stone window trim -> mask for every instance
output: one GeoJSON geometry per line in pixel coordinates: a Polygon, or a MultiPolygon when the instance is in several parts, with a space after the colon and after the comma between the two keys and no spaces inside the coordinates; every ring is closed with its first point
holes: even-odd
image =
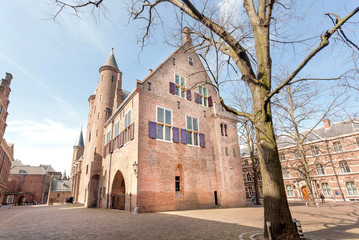
{"type": "Polygon", "coordinates": [[[322,191],[324,196],[332,196],[332,191],[328,183],[321,183],[321,185],[322,191]]]}
{"type": "Polygon", "coordinates": [[[254,194],[253,188],[254,187],[250,186],[246,189],[248,189],[248,194],[251,198],[254,194]]]}
{"type": "Polygon", "coordinates": [[[343,147],[340,141],[337,141],[333,142],[333,150],[335,153],[339,153],[344,151],[343,147]]]}
{"type": "Polygon", "coordinates": [[[286,190],[288,198],[289,197],[295,197],[294,190],[293,191],[293,186],[291,185],[286,185],[286,190]]]}
{"type": "Polygon", "coordinates": [[[347,190],[349,196],[355,196],[359,195],[358,189],[354,181],[345,181],[346,190],[347,190]]]}
{"type": "Polygon", "coordinates": [[[173,111],[170,109],[165,108],[157,105],[156,108],[156,140],[160,141],[169,142],[173,142],[173,132],[172,134],[173,126],[173,111]],[[159,110],[162,109],[163,111],[163,120],[162,122],[159,118],[159,110]],[[162,138],[160,138],[159,133],[159,126],[163,127],[162,130],[162,138]],[[169,140],[166,140],[166,129],[168,129],[169,127],[169,140]],[[170,122],[167,121],[166,116],[169,111],[170,115],[170,119],[169,120],[170,122]]]}
{"type": "Polygon", "coordinates": [[[351,170],[347,161],[346,160],[343,160],[339,161],[339,168],[340,166],[341,173],[350,173],[351,171],[351,170]]]}
{"type": "Polygon", "coordinates": [[[326,174],[323,164],[319,163],[320,164],[316,164],[316,168],[318,176],[319,175],[326,175],[326,174]]]}
{"type": "Polygon", "coordinates": [[[319,156],[320,154],[320,150],[318,146],[312,146],[311,148],[312,156],[319,156]]]}

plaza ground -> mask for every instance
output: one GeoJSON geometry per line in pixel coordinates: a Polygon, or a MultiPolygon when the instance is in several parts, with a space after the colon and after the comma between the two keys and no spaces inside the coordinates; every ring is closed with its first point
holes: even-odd
{"type": "MultiPolygon", "coordinates": [[[[12,207],[0,210],[0,239],[111,239],[147,239],[151,240],[164,239],[197,239],[204,239],[209,240],[214,239],[250,239],[249,237],[261,232],[263,227],[263,207],[254,206],[249,203],[247,208],[231,208],[179,211],[156,213],[147,213],[135,214],[118,210],[92,209],[77,206],[67,205],[45,206],[46,205],[12,207]]],[[[292,217],[300,220],[306,237],[311,239],[320,240],[324,239],[331,240],[359,239],[359,203],[349,202],[323,203],[317,208],[306,208],[303,203],[291,204],[292,217]]]]}

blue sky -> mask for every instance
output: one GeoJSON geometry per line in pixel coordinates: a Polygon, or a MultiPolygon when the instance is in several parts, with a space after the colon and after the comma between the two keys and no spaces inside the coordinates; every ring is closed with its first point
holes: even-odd
{"type": "MultiPolygon", "coordinates": [[[[86,131],[88,108],[88,97],[95,91],[99,75],[98,70],[104,63],[113,47],[119,69],[123,72],[123,89],[131,91],[134,87],[136,79],[143,79],[148,73],[149,68],[155,69],[175,48],[166,44],[162,37],[161,27],[157,27],[157,31],[150,45],[146,46],[142,52],[138,42],[139,28],[128,23],[128,12],[116,1],[107,1],[107,11],[95,21],[88,18],[88,14],[80,14],[81,18],[75,17],[71,11],[65,11],[54,21],[50,20],[56,9],[46,0],[3,0],[0,10],[0,29],[2,33],[0,40],[0,77],[4,77],[6,72],[11,73],[14,78],[11,85],[9,112],[5,137],[8,142],[15,144],[15,158],[20,159],[23,163],[32,165],[51,164],[57,171],[70,170],[72,155],[72,147],[78,136],[82,123],[86,131]]],[[[347,4],[337,7],[337,1],[331,0],[319,0],[314,2],[318,5],[309,9],[309,20],[305,23],[308,31],[315,29],[319,33],[331,25],[322,13],[328,11],[340,11],[341,16],[352,9],[356,1],[342,0],[347,4]],[[317,22],[319,24],[326,23],[325,27],[313,24],[317,22]],[[316,11],[321,13],[320,17],[315,15],[316,11]]],[[[330,76],[338,74],[333,69],[345,61],[341,58],[328,59],[328,54],[334,52],[330,51],[315,58],[312,65],[306,68],[306,72],[326,72],[330,76]]],[[[303,57],[304,51],[298,53],[292,62],[299,61],[303,57]]],[[[286,51],[292,49],[288,47],[282,51],[282,57],[286,57],[286,51]]],[[[170,25],[172,16],[165,21],[170,25]]],[[[227,0],[229,4],[238,2],[233,0],[227,0]]],[[[298,18],[297,23],[302,20],[298,18]]]]}

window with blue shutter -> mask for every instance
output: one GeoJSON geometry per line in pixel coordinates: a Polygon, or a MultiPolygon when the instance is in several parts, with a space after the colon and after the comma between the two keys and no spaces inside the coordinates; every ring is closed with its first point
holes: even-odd
{"type": "Polygon", "coordinates": [[[194,93],[195,97],[195,102],[199,104],[200,99],[200,95],[196,93],[194,93]]]}
{"type": "Polygon", "coordinates": [[[189,90],[187,90],[187,95],[186,93],[187,97],[187,100],[191,101],[191,91],[189,90]]]}
{"type": "Polygon", "coordinates": [[[156,138],[156,131],[157,131],[156,129],[157,123],[152,121],[149,121],[149,138],[157,139],[156,138]]]}
{"type": "Polygon", "coordinates": [[[156,110],[157,116],[157,125],[156,138],[161,140],[170,141],[171,141],[171,137],[172,119],[172,112],[171,110],[160,107],[157,107],[157,112],[156,110]]]}
{"type": "Polygon", "coordinates": [[[175,83],[171,82],[170,81],[169,86],[170,92],[171,94],[175,94],[175,83]]]}
{"type": "Polygon", "coordinates": [[[198,119],[194,117],[188,116],[186,116],[186,120],[187,132],[187,144],[190,145],[198,146],[198,119]]]}
{"type": "Polygon", "coordinates": [[[179,143],[179,128],[175,127],[173,127],[173,142],[178,143],[179,143]]]}
{"type": "Polygon", "coordinates": [[[213,106],[213,102],[212,97],[211,95],[208,99],[208,106],[211,107],[213,106]]]}
{"type": "Polygon", "coordinates": [[[188,134],[187,129],[181,129],[181,143],[183,144],[187,144],[187,136],[188,134]]]}
{"type": "Polygon", "coordinates": [[[200,142],[200,146],[204,148],[205,146],[205,134],[201,133],[199,134],[200,142]]]}

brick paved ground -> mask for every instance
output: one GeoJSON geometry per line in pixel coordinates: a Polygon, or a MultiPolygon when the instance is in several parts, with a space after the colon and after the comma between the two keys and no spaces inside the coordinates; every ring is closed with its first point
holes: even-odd
{"type": "MultiPolygon", "coordinates": [[[[245,208],[227,209],[217,209],[169,212],[161,213],[144,213],[136,215],[126,212],[116,210],[90,209],[65,205],[49,206],[42,206],[31,206],[13,207],[9,209],[0,210],[0,239],[123,239],[147,239],[151,240],[164,239],[238,239],[241,234],[245,240],[255,232],[261,232],[263,217],[263,208],[254,206],[245,208]],[[252,234],[243,234],[250,231],[252,234]]],[[[359,239],[359,203],[326,203],[317,208],[308,208],[304,206],[291,206],[293,217],[301,221],[306,236],[315,239],[341,240],[350,239],[359,239]]]]}

